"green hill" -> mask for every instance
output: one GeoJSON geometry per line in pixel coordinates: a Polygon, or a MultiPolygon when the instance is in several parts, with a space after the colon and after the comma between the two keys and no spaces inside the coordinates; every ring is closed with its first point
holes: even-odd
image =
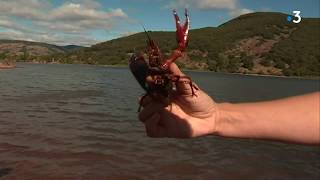
{"type": "MultiPolygon", "coordinates": [[[[209,70],[220,72],[245,73],[278,75],[297,76],[320,76],[320,19],[304,18],[301,23],[297,24],[291,23],[286,21],[287,14],[259,12],[240,16],[217,27],[212,27],[190,30],[190,37],[189,46],[184,57],[178,60],[177,63],[184,68],[209,70]]],[[[122,65],[127,64],[128,60],[132,53],[146,50],[146,36],[144,32],[112,40],[91,46],[93,47],[79,49],[69,53],[59,53],[42,57],[42,60],[50,61],[54,60],[63,63],[84,63],[91,64],[122,65]]],[[[158,32],[149,32],[151,36],[157,43],[165,55],[169,55],[171,51],[176,47],[175,32],[158,32]]]]}
{"type": "Polygon", "coordinates": [[[58,46],[50,44],[38,42],[34,42],[17,40],[0,40],[0,61],[6,60],[9,61],[40,61],[42,60],[42,56],[49,56],[55,54],[63,54],[71,52],[76,49],[83,48],[80,46],[71,45],[65,46],[58,46]]]}

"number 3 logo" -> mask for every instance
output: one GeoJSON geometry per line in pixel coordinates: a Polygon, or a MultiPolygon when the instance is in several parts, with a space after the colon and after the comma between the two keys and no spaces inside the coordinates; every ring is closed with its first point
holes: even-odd
{"type": "Polygon", "coordinates": [[[296,24],[301,22],[302,19],[300,15],[301,12],[299,11],[293,11],[294,17],[298,18],[296,19],[295,20],[294,18],[293,23],[297,23],[296,24]]]}

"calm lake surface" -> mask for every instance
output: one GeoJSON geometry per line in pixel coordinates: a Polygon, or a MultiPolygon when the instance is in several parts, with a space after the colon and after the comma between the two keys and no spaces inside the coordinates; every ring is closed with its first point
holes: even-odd
{"type": "MultiPolygon", "coordinates": [[[[138,98],[143,92],[127,68],[112,68],[84,65],[60,65],[18,64],[18,68],[10,70],[0,70],[0,179],[192,179],[320,179],[320,147],[287,144],[275,142],[221,138],[212,136],[190,139],[154,139],[146,137],[144,127],[137,118],[138,98]]],[[[219,102],[225,101],[236,102],[265,100],[317,91],[319,91],[319,81],[284,78],[231,75],[203,72],[186,72],[200,86],[219,102]]]]}

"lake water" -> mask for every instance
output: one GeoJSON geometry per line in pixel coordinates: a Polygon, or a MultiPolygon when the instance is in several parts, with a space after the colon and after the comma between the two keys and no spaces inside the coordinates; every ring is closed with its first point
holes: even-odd
{"type": "MultiPolygon", "coordinates": [[[[137,118],[138,98],[143,92],[127,68],[112,68],[84,65],[59,65],[19,64],[17,69],[0,71],[0,179],[192,179],[320,179],[320,147],[287,144],[275,142],[233,139],[210,136],[191,139],[155,139],[146,137],[144,127],[137,118]]],[[[310,92],[319,91],[319,81],[288,78],[260,77],[237,75],[230,75],[205,72],[186,72],[195,82],[219,102],[226,101],[232,102],[255,101],[271,99],[310,92]]]]}

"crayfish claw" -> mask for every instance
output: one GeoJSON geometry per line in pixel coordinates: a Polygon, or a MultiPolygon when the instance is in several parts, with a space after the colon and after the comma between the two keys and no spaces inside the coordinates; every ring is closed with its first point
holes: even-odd
{"type": "Polygon", "coordinates": [[[173,9],[173,14],[177,14],[177,13],[176,9],[173,9]]]}
{"type": "Polygon", "coordinates": [[[188,11],[189,10],[185,9],[185,23],[182,25],[181,25],[179,17],[176,11],[177,10],[173,10],[174,18],[175,16],[176,26],[176,37],[178,45],[178,49],[182,51],[185,49],[188,43],[188,34],[190,21],[188,11]]]}
{"type": "Polygon", "coordinates": [[[191,93],[189,88],[187,95],[197,96],[196,92],[198,89],[192,82],[190,77],[184,76],[177,76],[171,71],[170,66],[173,62],[182,56],[188,44],[188,39],[189,25],[190,23],[188,11],[186,8],[184,13],[185,17],[185,21],[181,23],[177,12],[174,8],[173,13],[174,17],[176,26],[176,39],[178,44],[177,48],[173,50],[168,58],[165,58],[162,54],[159,47],[157,45],[151,38],[149,34],[143,26],[144,31],[147,37],[147,48],[145,53],[134,53],[131,57],[129,61],[129,67],[132,73],[142,88],[146,91],[145,95],[141,97],[139,104],[138,113],[147,105],[145,97],[150,96],[154,100],[158,101],[166,105],[166,106],[170,104],[170,98],[174,95],[177,90],[177,84],[173,84],[179,82],[182,77],[188,80],[181,83],[189,84],[191,89],[191,93]],[[146,55],[147,53],[148,59],[144,59],[146,55]]]}
{"type": "Polygon", "coordinates": [[[187,34],[189,30],[189,28],[190,21],[189,14],[187,8],[185,8],[185,20],[186,18],[184,25],[184,30],[187,34]]]}
{"type": "Polygon", "coordinates": [[[180,19],[178,15],[176,10],[174,8],[173,13],[175,19],[176,27],[177,32],[179,28],[180,30],[180,19]]]}

